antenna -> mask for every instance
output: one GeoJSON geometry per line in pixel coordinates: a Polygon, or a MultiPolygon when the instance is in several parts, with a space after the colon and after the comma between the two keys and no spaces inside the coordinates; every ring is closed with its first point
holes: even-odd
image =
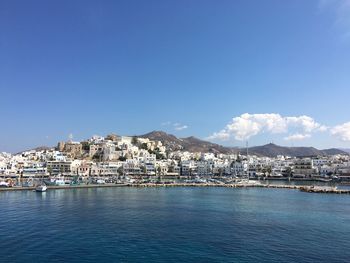
{"type": "Polygon", "coordinates": [[[248,157],[248,141],[246,141],[246,147],[247,159],[248,157]]]}

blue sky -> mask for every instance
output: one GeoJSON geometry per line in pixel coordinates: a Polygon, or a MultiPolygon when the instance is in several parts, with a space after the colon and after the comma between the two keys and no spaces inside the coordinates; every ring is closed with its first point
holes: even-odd
{"type": "Polygon", "coordinates": [[[71,133],[77,141],[95,134],[104,135],[111,132],[123,135],[143,134],[152,130],[164,130],[181,137],[193,135],[227,145],[244,145],[247,139],[252,146],[272,142],[284,145],[311,145],[319,148],[336,147],[350,147],[350,109],[350,0],[240,1],[170,0],[154,1],[4,1],[0,1],[0,85],[1,103],[0,150],[13,152],[39,145],[55,145],[57,141],[67,139],[71,133]],[[269,126],[269,117],[279,115],[282,128],[269,126]],[[242,131],[238,123],[242,124],[248,133],[238,139],[237,133],[242,131]],[[306,116],[315,122],[305,124],[299,116],[306,116]],[[246,112],[250,114],[243,124],[240,121],[246,112]],[[215,135],[227,132],[225,138],[215,135]]]}

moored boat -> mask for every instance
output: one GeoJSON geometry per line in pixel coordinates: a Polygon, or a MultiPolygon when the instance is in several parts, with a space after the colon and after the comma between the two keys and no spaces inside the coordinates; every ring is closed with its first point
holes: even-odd
{"type": "Polygon", "coordinates": [[[37,192],[45,192],[47,190],[47,186],[43,184],[42,185],[38,185],[35,190],[37,192]]]}
{"type": "Polygon", "coordinates": [[[8,182],[1,181],[0,183],[0,187],[9,187],[10,186],[8,182]]]}

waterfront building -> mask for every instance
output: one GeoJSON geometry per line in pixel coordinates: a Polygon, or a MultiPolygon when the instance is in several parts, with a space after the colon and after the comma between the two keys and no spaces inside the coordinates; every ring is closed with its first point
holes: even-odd
{"type": "Polygon", "coordinates": [[[71,169],[72,162],[70,161],[48,161],[47,164],[47,171],[50,175],[67,174],[71,174],[72,168],[71,169]]]}
{"type": "Polygon", "coordinates": [[[192,160],[186,160],[181,162],[181,175],[184,176],[192,176],[197,174],[197,167],[194,161],[192,160]]]}
{"type": "Polygon", "coordinates": [[[35,177],[48,176],[47,171],[47,170],[44,163],[36,162],[31,162],[33,163],[26,164],[22,169],[22,177],[35,177]]]}
{"type": "Polygon", "coordinates": [[[210,162],[200,161],[201,162],[197,162],[197,172],[198,176],[202,176],[204,177],[208,176],[212,174],[213,164],[212,166],[210,162]]]}
{"type": "Polygon", "coordinates": [[[302,159],[297,159],[294,164],[294,176],[309,177],[310,177],[313,175],[318,174],[317,168],[315,168],[313,164],[313,160],[310,158],[300,158],[302,159]]]}
{"type": "Polygon", "coordinates": [[[331,175],[335,173],[335,168],[327,165],[323,165],[317,170],[319,170],[319,174],[322,176],[324,176],[331,175]]]}

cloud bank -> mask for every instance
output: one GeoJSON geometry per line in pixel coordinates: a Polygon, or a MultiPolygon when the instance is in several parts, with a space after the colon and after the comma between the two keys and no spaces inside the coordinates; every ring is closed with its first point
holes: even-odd
{"type": "Polygon", "coordinates": [[[343,141],[350,141],[350,122],[345,123],[340,125],[338,125],[332,128],[330,132],[331,132],[332,135],[343,141]]]}
{"type": "Polygon", "coordinates": [[[248,140],[252,137],[262,133],[273,134],[288,134],[284,139],[289,141],[294,140],[302,140],[311,137],[311,133],[325,131],[329,128],[317,122],[311,117],[305,115],[299,116],[282,116],[276,113],[254,114],[245,113],[240,116],[233,118],[231,122],[227,124],[225,128],[211,135],[206,139],[215,140],[228,140],[233,139],[240,141],[248,140]]]}

